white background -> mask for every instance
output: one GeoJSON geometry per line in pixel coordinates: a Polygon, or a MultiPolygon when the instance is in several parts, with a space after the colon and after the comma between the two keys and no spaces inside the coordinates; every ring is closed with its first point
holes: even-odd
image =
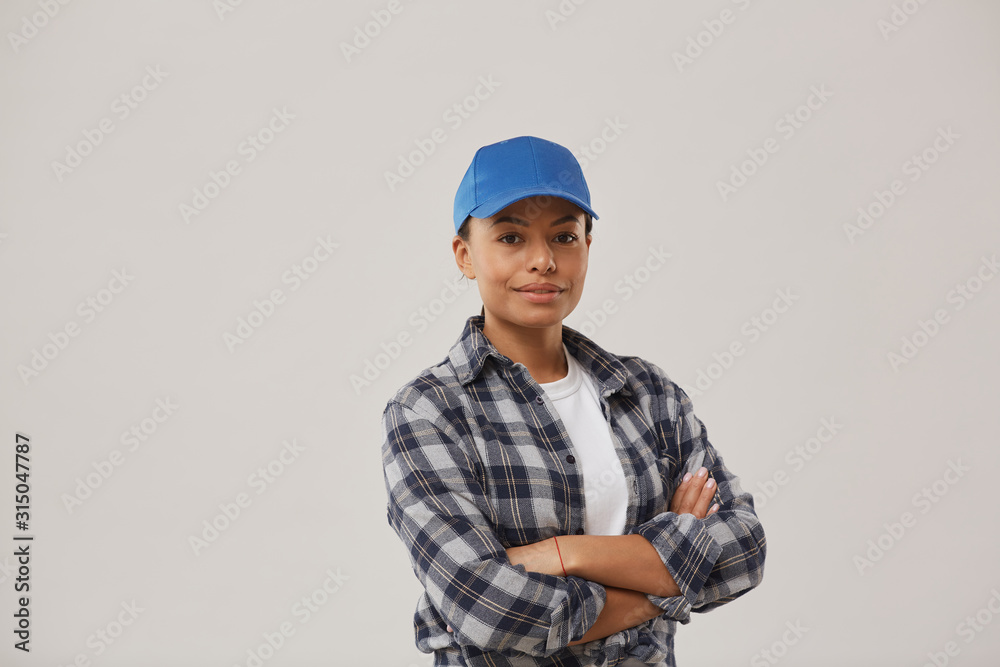
{"type": "Polygon", "coordinates": [[[565,144],[582,159],[598,213],[584,298],[567,321],[610,351],[649,358],[686,388],[726,463],[756,495],[769,546],[762,586],[677,630],[679,665],[769,665],[761,650],[773,651],[782,665],[922,665],[935,659],[966,667],[995,665],[1000,652],[1000,580],[996,493],[1000,284],[985,260],[998,256],[1000,4],[987,0],[795,2],[562,2],[503,2],[403,2],[398,14],[385,14],[387,2],[247,1],[224,12],[211,2],[9,2],[1,8],[0,211],[0,441],[1,665],[101,665],[242,665],[282,625],[294,631],[264,665],[427,665],[412,643],[412,613],[420,591],[403,547],[386,522],[378,421],[388,396],[422,369],[442,360],[480,303],[475,283],[461,279],[451,250],[453,194],[477,147],[527,133],[565,144]],[[31,653],[14,651],[14,437],[31,437],[31,653]],[[400,184],[385,180],[438,127],[446,138],[400,184]],[[320,238],[339,245],[296,289],[282,277],[314,252],[320,238]],[[285,299],[238,345],[225,340],[277,288],[285,299]],[[243,492],[251,502],[198,550],[195,537],[243,492]],[[182,212],[232,159],[240,170],[194,214],[182,212]],[[343,52],[376,11],[392,19],[349,58],[343,52]],[[866,229],[848,230],[896,181],[901,192],[866,229]],[[843,425],[798,465],[793,452],[816,437],[824,418],[843,425]],[[141,611],[110,644],[98,640],[133,602],[141,611]],[[672,254],[656,272],[643,269],[651,246],[672,254]],[[744,162],[771,137],[778,148],[759,166],[744,162]],[[768,313],[779,289],[797,297],[785,313],[768,313]],[[305,619],[296,604],[314,594],[325,602],[305,619]],[[120,436],[145,422],[148,434],[133,448],[120,436]],[[265,131],[276,109],[292,116],[274,135],[265,131]],[[756,316],[770,322],[754,341],[745,325],[756,316]],[[293,439],[301,451],[283,464],[272,463],[293,439]],[[281,473],[265,485],[252,475],[269,464],[281,473]],[[179,406],[158,424],[157,399],[179,406]],[[268,140],[251,162],[243,141],[268,140]],[[631,294],[615,287],[628,276],[643,282],[631,294]],[[744,354],[717,362],[735,340],[744,354]],[[912,159],[925,153],[934,162],[914,171],[912,159]],[[595,314],[608,299],[617,310],[605,319],[595,314]],[[799,638],[786,633],[786,622],[809,629],[799,638]],[[723,198],[719,182],[741,183],[723,198]],[[105,301],[88,317],[86,299],[105,301]],[[801,118],[790,137],[784,117],[801,118]]]}

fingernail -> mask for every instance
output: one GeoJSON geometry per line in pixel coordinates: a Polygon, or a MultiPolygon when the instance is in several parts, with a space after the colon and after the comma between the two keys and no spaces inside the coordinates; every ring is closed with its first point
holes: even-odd
{"type": "Polygon", "coordinates": [[[700,477],[704,477],[707,473],[707,468],[703,467],[702,467],[697,471],[697,475],[700,477]]]}
{"type": "Polygon", "coordinates": [[[686,482],[692,478],[692,474],[689,472],[687,473],[686,473],[682,480],[684,482],[686,482]]]}
{"type": "Polygon", "coordinates": [[[712,488],[716,485],[714,479],[709,479],[706,483],[706,488],[712,488]]]}
{"type": "Polygon", "coordinates": [[[719,504],[717,503],[710,508],[709,513],[712,513],[718,510],[719,508],[719,504]]]}

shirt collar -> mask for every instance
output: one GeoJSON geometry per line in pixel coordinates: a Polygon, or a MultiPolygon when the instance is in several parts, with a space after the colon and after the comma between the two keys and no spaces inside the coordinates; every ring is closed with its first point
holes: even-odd
{"type": "MultiPolygon", "coordinates": [[[[451,349],[448,356],[460,383],[464,386],[475,380],[482,370],[488,358],[493,357],[498,364],[511,367],[516,363],[498,351],[482,331],[486,318],[482,315],[473,315],[468,318],[461,334],[451,349]]],[[[596,378],[603,387],[613,392],[620,390],[625,386],[629,372],[617,356],[608,352],[578,331],[562,324],[563,342],[569,351],[592,377],[596,378]]]]}

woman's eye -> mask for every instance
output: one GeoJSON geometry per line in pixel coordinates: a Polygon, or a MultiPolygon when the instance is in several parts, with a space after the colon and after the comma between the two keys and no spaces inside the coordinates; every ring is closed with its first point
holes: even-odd
{"type": "MultiPolygon", "coordinates": [[[[557,236],[556,239],[565,244],[571,243],[577,239],[576,235],[569,233],[562,233],[557,236]]],[[[504,244],[512,244],[518,240],[518,235],[512,234],[506,234],[498,238],[498,241],[504,244]],[[513,239],[513,241],[508,242],[506,239],[513,239]]]]}

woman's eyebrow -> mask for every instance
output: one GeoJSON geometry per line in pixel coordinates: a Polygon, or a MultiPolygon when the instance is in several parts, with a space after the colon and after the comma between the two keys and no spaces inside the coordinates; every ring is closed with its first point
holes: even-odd
{"type": "MultiPolygon", "coordinates": [[[[489,225],[488,229],[502,222],[508,222],[522,226],[529,227],[529,222],[515,216],[511,216],[507,215],[497,219],[489,225]]],[[[567,215],[552,222],[550,226],[551,227],[572,222],[580,222],[575,216],[567,215]]]]}

